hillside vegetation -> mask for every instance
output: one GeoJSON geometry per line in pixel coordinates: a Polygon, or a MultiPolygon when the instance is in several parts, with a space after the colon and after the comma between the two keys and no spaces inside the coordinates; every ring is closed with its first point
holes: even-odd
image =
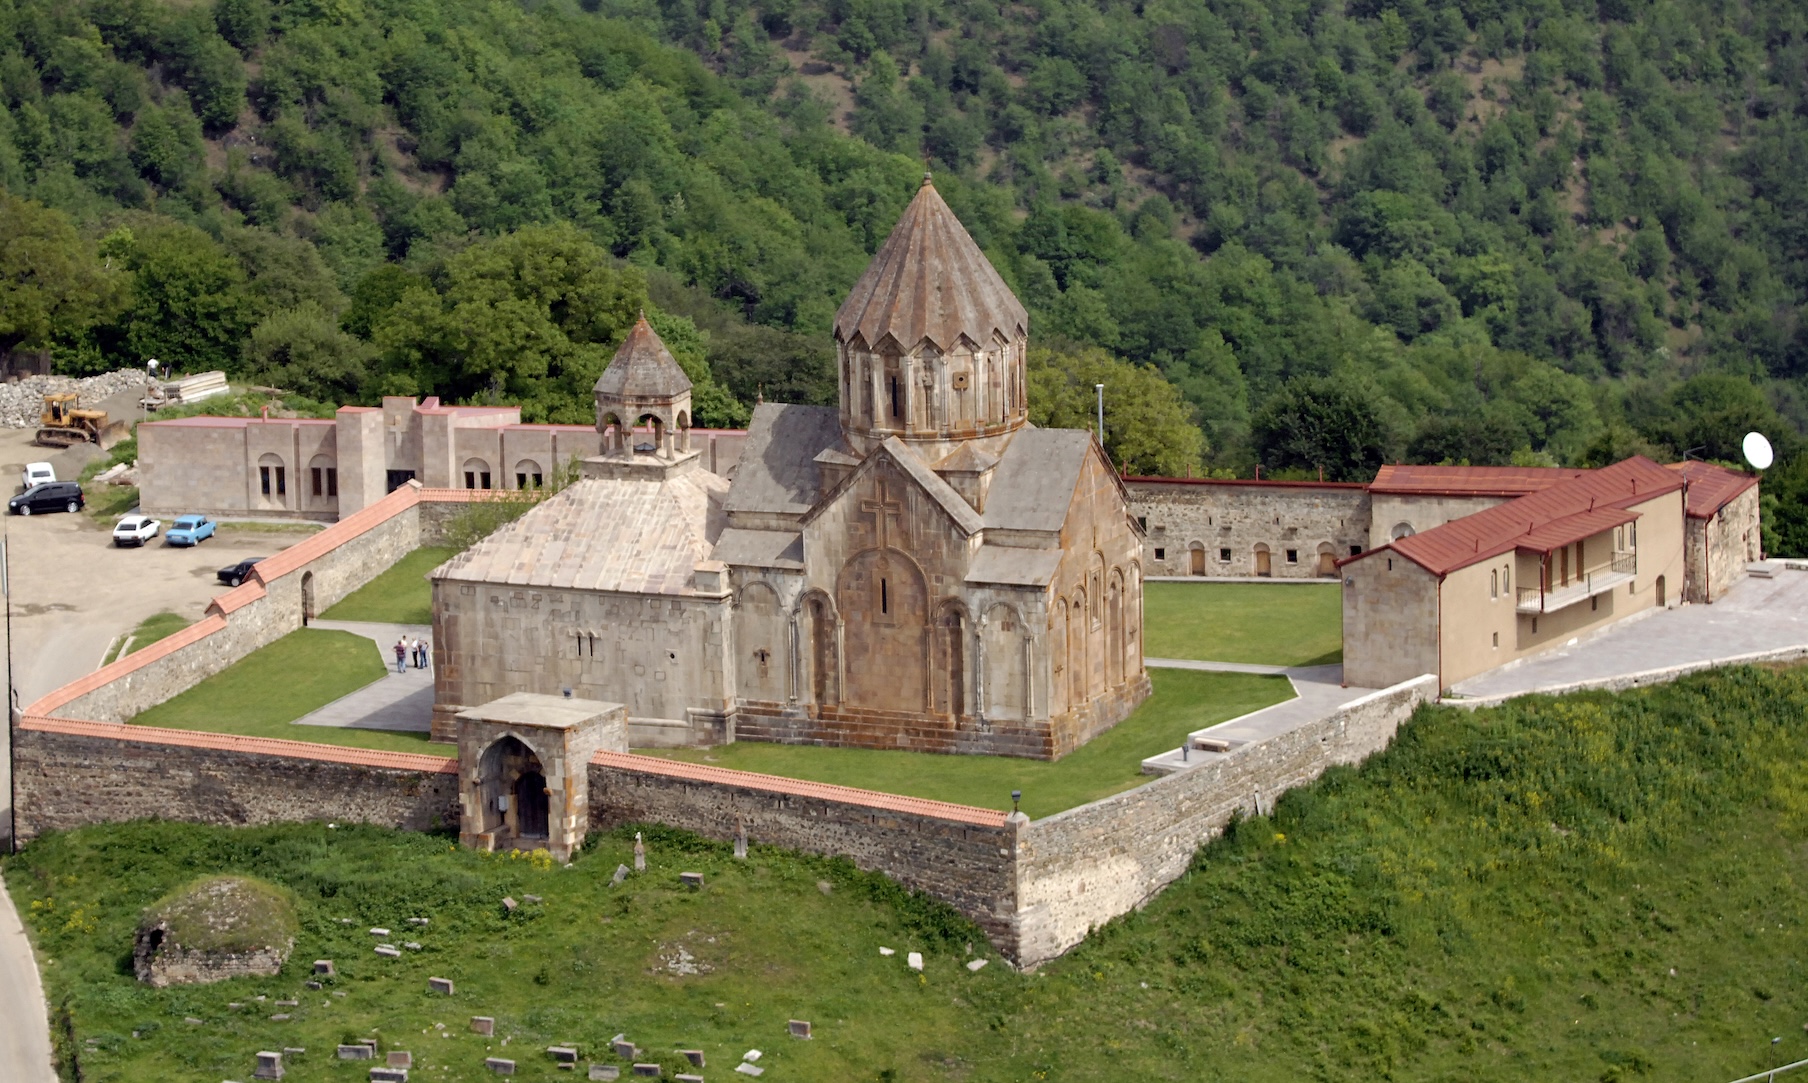
{"type": "Polygon", "coordinates": [[[412,1052],[422,1077],[482,1080],[481,1057],[506,1037],[528,1080],[564,1078],[539,1051],[572,1040],[588,1052],[621,1031],[675,1071],[675,1048],[705,1048],[714,1075],[755,1047],[775,1080],[1035,1080],[1547,1080],[1728,1079],[1806,1056],[1804,843],[1808,836],[1808,671],[1730,670],[1634,693],[1525,700],[1483,712],[1424,708],[1385,752],[1285,796],[1273,817],[1239,822],[1155,900],[1032,976],[993,964],[970,974],[966,946],[991,957],[977,934],[945,909],[837,864],[756,848],[748,862],[682,833],[649,832],[649,872],[612,889],[609,875],[633,848],[630,830],[595,839],[572,867],[461,851],[446,837],[317,824],[233,829],[150,823],[97,827],[37,840],[3,868],[41,950],[67,1079],[209,1081],[245,1072],[256,1049],[309,1048],[291,1078],[328,1078],[318,1051],[364,1035],[412,1052]],[[277,978],[162,990],[138,986],[124,964],[140,909],[197,874],[257,875],[295,893],[301,929],[289,967],[277,978]],[[423,945],[393,961],[372,954],[372,925],[423,945]],[[320,993],[300,989],[310,960],[335,958],[340,974],[320,993]],[[465,1031],[471,1014],[497,1017],[494,1044],[465,1031]],[[786,1039],[787,1018],[812,1020],[816,1041],[786,1039]],[[427,975],[455,979],[451,1001],[426,992],[427,975]],[[705,873],[701,894],[679,886],[680,869],[705,873]],[[926,953],[923,976],[904,968],[907,950],[926,953]],[[300,993],[295,1009],[269,1004],[300,993]]]}
{"type": "Polygon", "coordinates": [[[405,0],[8,0],[0,11],[0,350],[48,348],[71,371],[158,357],[187,370],[218,367],[322,401],[367,400],[387,392],[521,402],[532,419],[583,421],[588,384],[643,303],[696,382],[701,420],[735,425],[758,397],[822,403],[834,394],[829,317],[931,163],[946,196],[1034,314],[1039,421],[1075,421],[1077,389],[1110,373],[1112,451],[1133,471],[1253,468],[1358,478],[1383,460],[1594,463],[1635,451],[1734,460],[1744,431],[1763,428],[1784,444],[1772,548],[1808,548],[1808,466],[1795,460],[1808,409],[1808,198],[1808,19],[1792,0],[1404,0],[999,4],[990,0],[606,0],[528,4],[405,0]]]}

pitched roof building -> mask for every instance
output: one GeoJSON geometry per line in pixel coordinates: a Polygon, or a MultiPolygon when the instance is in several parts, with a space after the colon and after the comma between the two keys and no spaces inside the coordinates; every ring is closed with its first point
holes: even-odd
{"type": "Polygon", "coordinates": [[[639,746],[751,740],[1055,758],[1122,719],[1150,690],[1142,662],[1140,536],[1118,477],[1089,433],[1029,426],[1024,379],[1027,313],[927,179],[835,319],[841,401],[837,407],[762,404],[756,408],[731,484],[697,470],[687,445],[690,386],[644,319],[630,334],[595,388],[604,453],[585,462],[586,477],[434,572],[437,736],[450,737],[459,711],[520,691],[626,703],[630,740],[639,746]],[[658,434],[649,445],[613,435],[643,420],[658,434]]]}

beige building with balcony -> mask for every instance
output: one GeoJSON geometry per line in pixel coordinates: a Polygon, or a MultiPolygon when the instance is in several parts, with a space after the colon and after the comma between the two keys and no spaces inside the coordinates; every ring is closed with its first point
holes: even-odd
{"type": "Polygon", "coordinates": [[[1684,478],[1681,473],[1637,456],[1603,469],[1591,471],[1422,532],[1405,535],[1344,562],[1344,679],[1351,685],[1383,687],[1427,672],[1439,675],[1441,689],[1498,666],[1547,650],[1636,613],[1681,604],[1686,575],[1684,478]]]}

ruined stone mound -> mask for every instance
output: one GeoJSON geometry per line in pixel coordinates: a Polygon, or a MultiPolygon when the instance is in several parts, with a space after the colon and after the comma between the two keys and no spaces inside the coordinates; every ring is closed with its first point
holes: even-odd
{"type": "Polygon", "coordinates": [[[199,879],[164,897],[146,910],[135,935],[134,960],[137,979],[158,988],[174,984],[208,983],[238,976],[277,974],[292,948],[298,927],[292,903],[280,889],[258,880],[233,875],[199,879]]]}

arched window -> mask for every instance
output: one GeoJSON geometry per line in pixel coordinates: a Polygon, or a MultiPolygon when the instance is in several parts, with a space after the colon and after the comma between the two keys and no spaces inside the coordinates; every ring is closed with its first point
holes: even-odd
{"type": "Polygon", "coordinates": [[[463,466],[464,488],[489,490],[494,486],[490,467],[486,461],[478,458],[472,458],[466,460],[463,466]]]}
{"type": "Polygon", "coordinates": [[[260,496],[265,504],[287,505],[286,465],[281,457],[274,454],[266,453],[260,457],[258,466],[259,476],[260,496]]]}
{"type": "Polygon", "coordinates": [[[1412,525],[1406,522],[1400,522],[1393,527],[1391,533],[1391,539],[1396,540],[1411,536],[1416,532],[1412,525]]]}
{"type": "Polygon", "coordinates": [[[530,459],[522,459],[515,466],[516,489],[538,489],[545,483],[542,468],[537,461],[530,459]]]}
{"type": "Polygon", "coordinates": [[[317,502],[335,501],[338,495],[336,463],[330,456],[316,455],[310,460],[307,480],[309,497],[317,502]]]}

